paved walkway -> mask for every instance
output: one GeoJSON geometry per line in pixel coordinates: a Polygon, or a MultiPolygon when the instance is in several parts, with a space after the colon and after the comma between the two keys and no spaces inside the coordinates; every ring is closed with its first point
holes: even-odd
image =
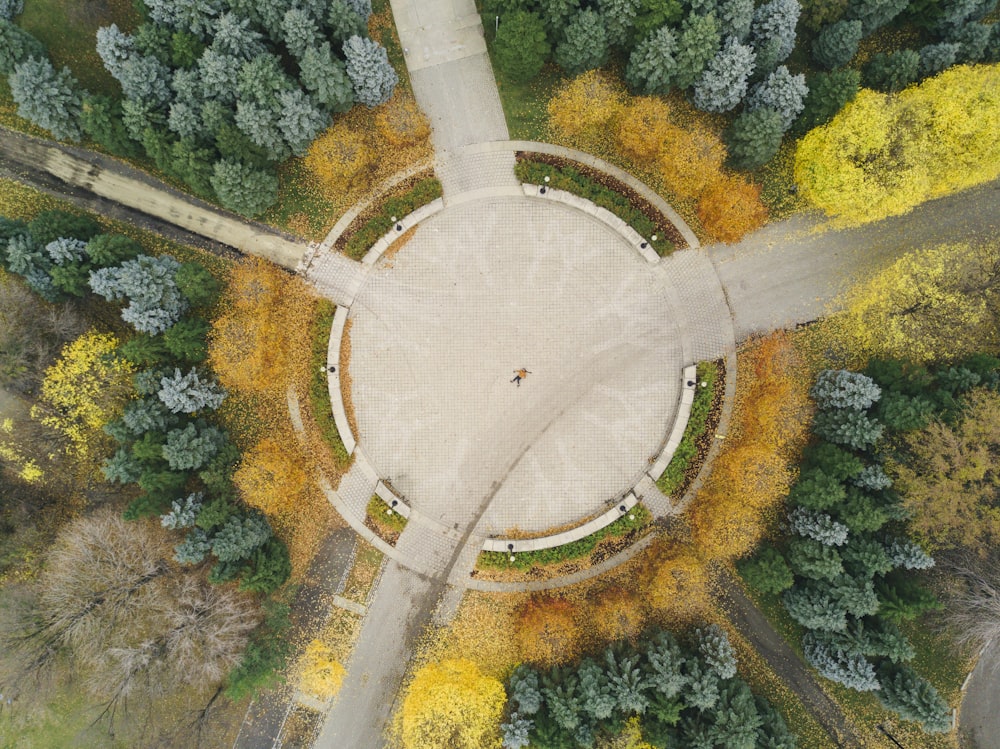
{"type": "Polygon", "coordinates": [[[959,713],[959,734],[962,746],[971,749],[994,749],[997,745],[1000,734],[1000,640],[993,640],[983,650],[967,682],[963,687],[964,691],[959,713]]]}

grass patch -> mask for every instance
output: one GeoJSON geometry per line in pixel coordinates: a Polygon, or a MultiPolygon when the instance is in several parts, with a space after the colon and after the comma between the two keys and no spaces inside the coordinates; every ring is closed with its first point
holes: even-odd
{"type": "Polygon", "coordinates": [[[375,548],[359,539],[354,562],[346,580],[343,593],[344,597],[362,604],[366,603],[369,595],[379,575],[384,558],[383,554],[375,548]]]}
{"type": "Polygon", "coordinates": [[[540,142],[547,142],[549,137],[547,103],[555,94],[558,88],[568,80],[558,67],[550,64],[545,66],[537,77],[527,82],[515,82],[508,79],[494,67],[497,86],[510,138],[514,140],[526,140],[540,142]]]}
{"type": "Polygon", "coordinates": [[[330,448],[338,468],[346,468],[350,461],[350,457],[339,433],[333,415],[328,386],[327,357],[330,334],[336,307],[331,301],[324,299],[319,302],[312,330],[312,362],[309,389],[310,403],[313,415],[322,437],[330,448]]]}
{"type": "Polygon", "coordinates": [[[602,541],[614,539],[630,542],[642,534],[643,530],[651,524],[652,517],[648,510],[638,503],[628,514],[619,518],[607,526],[579,540],[551,548],[534,551],[518,552],[514,553],[514,561],[510,561],[510,555],[506,552],[482,552],[476,565],[482,569],[505,570],[509,569],[526,570],[536,567],[557,564],[590,556],[602,541]]]}
{"type": "Polygon", "coordinates": [[[393,227],[393,217],[401,218],[442,196],[441,183],[435,178],[424,178],[413,184],[405,184],[401,193],[393,196],[358,217],[337,241],[336,248],[355,260],[360,260],[375,242],[393,227]]]}
{"type": "Polygon", "coordinates": [[[514,171],[522,183],[544,185],[580,196],[609,211],[627,223],[645,239],[661,257],[674,251],[676,244],[669,237],[677,233],[673,226],[663,220],[654,218],[650,215],[655,209],[642,210],[636,206],[634,198],[599,181],[592,176],[570,166],[560,166],[530,157],[519,158],[514,171]]]}
{"type": "Polygon", "coordinates": [[[408,520],[397,511],[391,509],[378,494],[373,494],[366,508],[366,525],[377,533],[387,543],[394,544],[406,526],[408,520]]]}
{"type": "Polygon", "coordinates": [[[286,230],[296,235],[311,240],[321,241],[343,211],[344,205],[328,198],[323,190],[317,189],[316,178],[305,165],[304,159],[293,157],[278,165],[277,172],[279,183],[277,202],[265,211],[257,220],[286,230]]]}
{"type": "Polygon", "coordinates": [[[690,415],[681,441],[665,471],[656,482],[657,486],[665,495],[670,496],[683,486],[693,463],[700,453],[699,446],[700,438],[705,434],[706,428],[716,395],[716,387],[720,371],[719,365],[715,362],[702,362],[697,365],[697,383],[690,415]],[[707,383],[706,387],[701,387],[701,382],[707,383]]]}

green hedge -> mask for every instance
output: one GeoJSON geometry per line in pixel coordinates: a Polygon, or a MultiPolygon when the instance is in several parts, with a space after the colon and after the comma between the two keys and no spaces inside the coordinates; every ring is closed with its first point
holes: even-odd
{"type": "Polygon", "coordinates": [[[350,457],[339,433],[333,416],[328,387],[327,358],[331,330],[336,307],[332,302],[324,299],[319,302],[316,318],[313,323],[312,338],[312,364],[309,393],[314,418],[324,439],[330,446],[336,462],[341,467],[347,467],[350,457]]]}
{"type": "Polygon", "coordinates": [[[648,510],[640,504],[636,504],[631,511],[607,526],[584,538],[563,545],[537,551],[515,552],[515,562],[509,561],[509,552],[482,552],[479,557],[478,566],[485,569],[509,569],[526,570],[532,567],[559,563],[589,556],[602,540],[610,538],[621,538],[640,531],[650,524],[652,517],[648,510]],[[635,515],[634,519],[629,519],[629,514],[635,515]]]}
{"type": "Polygon", "coordinates": [[[607,187],[599,182],[571,167],[557,167],[547,163],[522,159],[516,164],[515,173],[522,183],[541,185],[545,184],[545,177],[549,177],[548,186],[578,195],[611,212],[629,225],[649,242],[651,247],[661,256],[670,254],[676,247],[665,235],[664,231],[642,211],[634,206],[628,197],[607,187]],[[655,241],[651,239],[654,234],[658,235],[655,241]]]}
{"type": "Polygon", "coordinates": [[[707,387],[697,386],[688,422],[679,445],[663,474],[656,482],[657,486],[668,497],[681,486],[691,462],[697,455],[697,441],[704,432],[714,397],[719,366],[713,362],[702,362],[697,365],[697,382],[708,382],[707,387]]]}
{"type": "Polygon", "coordinates": [[[386,200],[377,213],[347,239],[343,249],[344,253],[353,259],[360,261],[376,241],[390,230],[393,225],[392,217],[402,218],[443,195],[441,184],[436,178],[428,178],[417,183],[405,194],[386,200]]]}

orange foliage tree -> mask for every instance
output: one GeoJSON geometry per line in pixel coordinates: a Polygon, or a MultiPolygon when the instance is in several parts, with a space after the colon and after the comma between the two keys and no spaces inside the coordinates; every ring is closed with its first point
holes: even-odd
{"type": "Polygon", "coordinates": [[[739,175],[723,175],[716,179],[701,196],[697,208],[697,214],[704,227],[715,239],[727,243],[737,242],[746,234],[763,226],[768,216],[767,209],[760,200],[761,188],[739,175]]]}
{"type": "Polygon", "coordinates": [[[750,343],[741,353],[734,414],[722,451],[715,459],[708,479],[693,501],[687,513],[692,540],[706,559],[728,560],[743,556],[755,546],[781,503],[794,477],[793,461],[797,450],[806,439],[806,424],[810,406],[807,377],[803,376],[802,363],[786,333],[777,333],[750,343]]]}
{"type": "Polygon", "coordinates": [[[248,257],[235,266],[221,303],[223,312],[214,322],[209,347],[210,361],[221,382],[228,388],[241,390],[248,393],[269,393],[283,395],[289,385],[305,383],[311,355],[308,322],[311,318],[318,299],[305,282],[260,258],[248,257]]]}
{"type": "Polygon", "coordinates": [[[517,636],[522,655],[525,660],[541,666],[551,666],[572,659],[577,653],[580,645],[581,633],[576,620],[577,606],[569,600],[545,595],[534,595],[522,607],[517,618],[517,636]]]}
{"type": "Polygon", "coordinates": [[[626,639],[634,641],[641,631],[645,623],[645,606],[636,592],[622,587],[610,586],[598,592],[593,596],[589,610],[589,618],[598,636],[604,641],[616,641],[626,639]]]}
{"type": "Polygon", "coordinates": [[[239,467],[234,475],[234,482],[246,503],[261,510],[270,517],[289,520],[289,515],[297,511],[302,492],[306,489],[308,481],[305,462],[297,444],[290,437],[281,440],[266,436],[245,453],[239,467]]]}
{"type": "Polygon", "coordinates": [[[549,124],[559,134],[570,139],[602,138],[606,133],[615,131],[615,126],[624,111],[625,91],[620,83],[597,70],[591,70],[566,83],[548,103],[549,124]]]}

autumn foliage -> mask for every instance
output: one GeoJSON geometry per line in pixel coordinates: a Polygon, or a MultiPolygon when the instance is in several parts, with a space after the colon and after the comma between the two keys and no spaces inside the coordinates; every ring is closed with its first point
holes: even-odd
{"type": "Polygon", "coordinates": [[[898,94],[885,94],[864,90],[827,125],[814,129],[801,140],[796,155],[795,178],[804,196],[843,225],[854,225],[904,213],[924,201],[1000,177],[1000,130],[995,126],[1000,116],[1000,65],[980,66],[957,66],[898,94]]]}
{"type": "Polygon", "coordinates": [[[648,588],[648,601],[653,608],[668,613],[671,621],[688,623],[702,615],[709,605],[710,597],[708,588],[709,578],[706,562],[698,556],[697,550],[690,548],[669,548],[661,542],[650,552],[646,577],[648,588]]]}
{"type": "Polygon", "coordinates": [[[766,223],[768,215],[767,210],[760,199],[761,188],[741,176],[719,176],[701,196],[697,206],[697,213],[704,227],[715,239],[727,243],[737,242],[745,235],[760,228],[766,223]]]}
{"type": "Polygon", "coordinates": [[[404,749],[500,749],[498,727],[506,699],[504,687],[497,679],[483,675],[473,661],[461,659],[450,659],[435,663],[430,663],[417,671],[405,697],[402,708],[402,741],[404,749]]]}
{"type": "Polygon", "coordinates": [[[591,70],[572,80],[560,89],[547,105],[550,125],[559,135],[571,139],[599,138],[616,129],[616,124],[623,113],[626,94],[622,85],[599,70],[591,70]]]}
{"type": "Polygon", "coordinates": [[[792,465],[794,453],[806,437],[806,417],[809,411],[808,384],[798,370],[801,364],[789,338],[783,333],[777,333],[751,343],[741,352],[733,420],[726,435],[724,448],[716,458],[707,481],[695,497],[688,511],[692,540],[704,559],[728,560],[740,557],[754,547],[772,520],[794,477],[792,465]]]}
{"type": "Polygon", "coordinates": [[[687,198],[696,198],[701,195],[711,182],[719,177],[727,152],[720,138],[711,133],[697,130],[687,130],[673,126],[666,131],[666,139],[662,144],[659,156],[660,166],[664,181],[679,196],[687,198]]]}
{"type": "Polygon", "coordinates": [[[601,640],[611,642],[622,640],[634,641],[644,627],[646,620],[644,603],[636,591],[616,586],[608,586],[594,595],[591,599],[587,615],[597,635],[601,640]]]}
{"type": "Polygon", "coordinates": [[[299,689],[304,692],[325,701],[335,696],[341,687],[346,671],[342,664],[336,659],[332,649],[322,641],[313,639],[307,646],[300,663],[299,689]]]}
{"type": "Polygon", "coordinates": [[[308,478],[306,470],[307,465],[301,454],[301,450],[290,434],[281,440],[270,437],[263,438],[244,454],[239,467],[234,475],[234,482],[246,503],[262,511],[271,518],[283,518],[286,523],[292,520],[291,516],[299,509],[301,495],[307,486],[308,478]]]}
{"type": "Polygon", "coordinates": [[[518,640],[522,656],[527,661],[537,665],[550,666],[569,661],[577,655],[581,642],[581,632],[576,620],[577,614],[577,605],[567,599],[543,595],[534,595],[526,602],[519,612],[516,625],[518,640]]]}
{"type": "Polygon", "coordinates": [[[675,129],[670,120],[670,107],[663,99],[656,97],[635,97],[626,106],[619,121],[616,135],[619,146],[628,157],[638,160],[654,159],[659,153],[671,130],[675,129]]]}

